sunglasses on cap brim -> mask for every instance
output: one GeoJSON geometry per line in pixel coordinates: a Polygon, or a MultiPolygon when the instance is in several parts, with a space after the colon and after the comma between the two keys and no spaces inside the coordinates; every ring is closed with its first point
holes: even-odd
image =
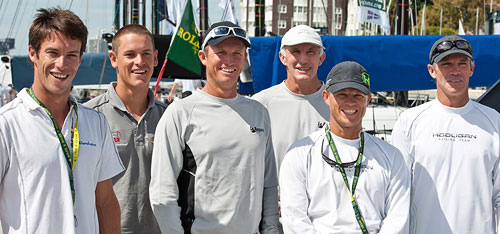
{"type": "Polygon", "coordinates": [[[206,45],[208,41],[214,38],[220,37],[223,36],[230,35],[230,33],[247,41],[249,41],[246,31],[239,27],[219,26],[214,28],[213,28],[206,36],[201,48],[205,48],[206,45]]]}
{"type": "Polygon", "coordinates": [[[467,52],[472,55],[472,48],[470,44],[467,41],[463,40],[459,40],[455,41],[444,41],[438,44],[434,50],[433,49],[432,59],[430,62],[431,65],[434,61],[436,54],[439,54],[450,50],[454,47],[467,52]]]}

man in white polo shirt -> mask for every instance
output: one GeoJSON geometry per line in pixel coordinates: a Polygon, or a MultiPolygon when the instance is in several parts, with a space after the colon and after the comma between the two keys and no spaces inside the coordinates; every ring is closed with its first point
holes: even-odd
{"type": "Polygon", "coordinates": [[[430,234],[474,233],[493,234],[497,232],[499,223],[497,219],[500,206],[500,115],[497,111],[469,99],[468,92],[469,80],[474,70],[473,51],[468,41],[458,36],[446,36],[436,41],[430,51],[428,69],[430,76],[435,79],[437,90],[437,99],[408,110],[403,113],[394,126],[392,134],[392,143],[401,150],[412,172],[412,190],[410,233],[430,234]]]}
{"type": "Polygon", "coordinates": [[[81,105],[70,94],[73,79],[81,62],[87,39],[87,30],[82,21],[71,11],[58,9],[40,9],[29,31],[29,57],[33,65],[34,81],[31,88],[22,90],[17,98],[0,109],[0,219],[4,233],[15,234],[55,233],[74,234],[108,234],[120,232],[120,209],[112,187],[111,177],[121,172],[123,168],[105,118],[102,114],[81,105]]]}

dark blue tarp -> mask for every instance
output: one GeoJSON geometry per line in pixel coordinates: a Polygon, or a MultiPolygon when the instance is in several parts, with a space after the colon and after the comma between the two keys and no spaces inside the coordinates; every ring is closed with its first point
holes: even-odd
{"type": "MultiPolygon", "coordinates": [[[[433,89],[435,85],[434,81],[429,75],[427,69],[429,51],[433,43],[443,36],[321,36],[326,49],[326,59],[319,69],[318,74],[319,79],[324,81],[328,73],[333,66],[343,61],[355,61],[363,65],[370,74],[372,91],[387,91],[433,89]]],[[[286,70],[280,61],[278,55],[281,37],[251,37],[252,48],[249,52],[253,82],[253,87],[247,84],[242,92],[247,93],[256,92],[279,83],[286,78],[286,70]]],[[[471,43],[473,50],[473,55],[476,65],[474,73],[470,80],[470,87],[485,86],[492,86],[500,77],[500,71],[499,67],[500,59],[500,36],[490,35],[486,36],[462,36],[471,43]]]]}
{"type": "MultiPolygon", "coordinates": [[[[109,60],[106,54],[102,53],[103,54],[84,54],[82,58],[82,62],[73,81],[73,85],[80,85],[99,84],[104,60],[106,57],[106,65],[101,85],[102,84],[108,84],[112,81],[116,81],[116,73],[109,60]]],[[[33,71],[32,66],[29,62],[28,56],[13,56],[12,62],[13,84],[18,90],[26,87],[30,87],[33,82],[33,71]]]]}

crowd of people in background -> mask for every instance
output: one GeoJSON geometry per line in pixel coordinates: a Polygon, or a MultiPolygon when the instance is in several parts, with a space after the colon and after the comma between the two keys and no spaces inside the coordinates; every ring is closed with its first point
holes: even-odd
{"type": "Polygon", "coordinates": [[[29,57],[34,70],[33,85],[18,92],[11,86],[0,86],[0,162],[0,220],[4,233],[51,233],[82,234],[103,233],[180,234],[184,233],[203,234],[241,233],[256,234],[360,233],[427,234],[478,233],[495,234],[499,228],[496,218],[500,209],[500,113],[471,100],[468,95],[469,81],[475,66],[473,49],[466,39],[456,36],[445,36],[436,41],[429,52],[428,74],[436,81],[437,99],[405,111],[393,128],[392,145],[363,131],[362,120],[371,99],[369,71],[355,61],[344,61],[331,68],[325,83],[318,78],[317,71],[327,56],[320,35],[308,26],[300,25],[291,28],[281,39],[279,59],[286,68],[286,80],[249,98],[237,93],[238,80],[252,45],[244,29],[228,21],[211,24],[197,55],[206,69],[206,81],[176,79],[166,101],[161,101],[163,90],[154,93],[148,85],[159,57],[151,32],[143,26],[133,24],[122,27],[113,37],[109,58],[116,71],[116,82],[111,83],[106,92],[81,105],[71,93],[72,84],[85,50],[88,32],[81,19],[68,9],[39,9],[29,31],[29,57]],[[182,98],[172,103],[175,90],[182,84],[182,98]]]}

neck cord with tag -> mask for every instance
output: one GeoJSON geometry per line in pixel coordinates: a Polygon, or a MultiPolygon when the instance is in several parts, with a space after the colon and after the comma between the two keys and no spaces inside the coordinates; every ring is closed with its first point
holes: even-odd
{"type": "Polygon", "coordinates": [[[53,126],[62,148],[69,168],[69,176],[73,205],[75,202],[75,195],[74,178],[73,171],[75,166],[78,159],[79,149],[79,138],[78,123],[78,119],[77,104],[74,102],[72,102],[76,115],[76,119],[74,129],[72,129],[72,139],[73,149],[71,154],[68,146],[55,119],[48,109],[35,95],[31,86],[28,92],[31,97],[35,100],[35,102],[43,108],[50,118],[53,124],[53,126]]]}
{"type": "Polygon", "coordinates": [[[352,185],[352,189],[350,189],[349,184],[345,170],[343,166],[341,166],[342,163],[339,154],[332,138],[330,134],[328,125],[326,125],[325,130],[328,141],[331,149],[336,160],[337,164],[335,164],[341,173],[345,184],[347,188],[350,192],[352,205],[356,218],[356,219],[363,234],[369,234],[363,217],[359,209],[359,207],[354,197],[355,191],[361,170],[361,165],[363,156],[364,144],[364,134],[361,134],[361,138],[358,157],[357,158],[355,166],[355,171],[353,180],[352,185]]]}

